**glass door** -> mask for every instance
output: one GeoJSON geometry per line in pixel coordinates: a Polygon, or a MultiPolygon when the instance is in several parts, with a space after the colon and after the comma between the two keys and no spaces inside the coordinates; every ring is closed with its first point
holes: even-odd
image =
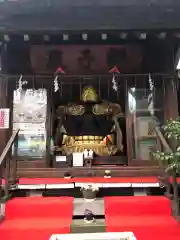
{"type": "Polygon", "coordinates": [[[160,144],[155,132],[155,128],[157,124],[163,124],[164,120],[164,106],[163,87],[156,83],[152,93],[149,88],[147,84],[138,83],[140,84],[128,87],[127,98],[128,105],[127,110],[128,122],[127,120],[128,126],[127,125],[128,133],[128,147],[129,145],[128,153],[130,160],[129,159],[130,164],[136,164],[136,162],[142,163],[142,165],[145,160],[147,162],[152,160],[152,152],[160,148],[160,144]]]}

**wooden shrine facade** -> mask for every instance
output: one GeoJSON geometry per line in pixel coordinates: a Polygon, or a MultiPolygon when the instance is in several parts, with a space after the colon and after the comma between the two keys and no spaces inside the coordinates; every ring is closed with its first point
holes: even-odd
{"type": "MultiPolygon", "coordinates": [[[[37,148],[31,147],[31,154],[26,146],[18,157],[21,166],[37,167],[41,166],[52,166],[51,158],[53,137],[54,133],[53,124],[57,105],[78,100],[85,85],[91,85],[95,88],[100,99],[115,102],[121,106],[122,112],[119,124],[122,132],[124,149],[120,157],[126,159],[125,164],[147,166],[154,164],[151,160],[149,153],[155,149],[156,141],[152,128],[150,111],[152,110],[157,124],[162,124],[168,119],[178,117],[178,79],[175,72],[175,56],[179,45],[180,33],[179,16],[180,4],[171,0],[145,1],[132,0],[122,1],[108,1],[104,0],[100,1],[73,1],[59,0],[45,1],[22,0],[10,2],[5,0],[0,2],[0,12],[1,16],[0,27],[1,66],[0,85],[0,109],[10,108],[10,124],[9,129],[0,129],[0,153],[4,148],[6,143],[12,134],[13,128],[17,127],[19,123],[14,117],[15,100],[18,96],[19,80],[21,75],[23,83],[22,89],[25,93],[28,89],[30,95],[35,93],[42,95],[42,88],[46,93],[46,114],[43,121],[38,123],[42,128],[38,137],[34,135],[30,139],[40,139],[40,143],[34,145],[41,145],[44,149],[37,157],[35,153],[37,148]],[[116,66],[121,72],[115,76],[118,91],[113,90],[112,75],[109,70],[116,66]],[[59,67],[66,72],[58,77],[58,90],[54,91],[55,70],[59,67]],[[153,106],[150,106],[149,96],[153,97],[153,106]],[[153,82],[153,90],[152,90],[149,82],[153,82]]],[[[20,105],[20,118],[25,115],[21,109],[29,108],[20,105]]],[[[27,123],[32,123],[28,119],[27,123]]]]}
{"type": "MultiPolygon", "coordinates": [[[[30,167],[43,166],[52,167],[51,157],[52,159],[52,139],[54,135],[53,128],[53,123],[55,116],[55,105],[66,102],[73,102],[73,100],[78,99],[84,86],[91,84],[96,90],[101,99],[110,100],[120,104],[122,110],[122,114],[120,120],[120,126],[122,131],[124,150],[120,157],[118,155],[118,160],[115,164],[135,166],[144,166],[155,165],[151,158],[151,151],[157,149],[156,136],[151,128],[154,128],[148,103],[149,93],[149,78],[151,78],[154,84],[153,96],[153,101],[154,117],[157,125],[162,125],[166,119],[174,118],[178,117],[177,87],[176,89],[176,77],[168,74],[120,74],[116,75],[116,79],[119,91],[115,92],[112,88],[112,75],[69,75],[59,76],[59,88],[57,92],[54,92],[54,84],[53,82],[54,76],[46,75],[23,75],[23,80],[25,83],[23,87],[24,91],[31,89],[34,94],[40,90],[45,89],[47,93],[47,101],[45,107],[47,111],[44,120],[38,121],[42,116],[37,117],[37,110],[33,112],[35,110],[30,111],[31,119],[26,118],[26,110],[31,110],[28,101],[21,99],[20,101],[24,102],[25,106],[17,104],[17,91],[19,75],[1,75],[1,108],[10,108],[10,125],[9,129],[0,129],[1,139],[1,152],[12,133],[13,129],[21,128],[19,135],[21,140],[26,138],[25,134],[32,134],[31,138],[36,139],[34,145],[40,144],[44,150],[39,152],[39,150],[31,146],[29,150],[20,149],[18,158],[21,162],[21,166],[26,166],[30,167]],[[24,123],[20,120],[16,120],[24,114],[25,118],[24,123]],[[17,117],[15,115],[14,108],[18,109],[17,117]],[[37,122],[36,127],[32,129],[31,125],[37,122]],[[24,124],[31,126],[24,128],[24,124]],[[44,124],[45,128],[40,128],[44,124]],[[33,153],[35,149],[36,154],[33,153]]],[[[99,158],[95,163],[103,165],[104,158],[99,158]]]]}

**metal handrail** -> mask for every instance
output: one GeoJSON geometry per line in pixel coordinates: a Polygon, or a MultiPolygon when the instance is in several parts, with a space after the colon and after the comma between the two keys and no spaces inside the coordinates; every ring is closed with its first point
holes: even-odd
{"type": "Polygon", "coordinates": [[[5,201],[9,198],[10,194],[9,196],[10,179],[12,180],[12,184],[15,184],[16,182],[17,164],[17,157],[18,143],[17,139],[18,135],[20,129],[18,129],[13,132],[13,133],[5,147],[0,157],[0,201],[5,201]],[[2,194],[2,181],[4,177],[5,182],[4,187],[4,194],[2,194]],[[12,147],[14,143],[14,156],[12,157],[10,152],[12,148],[12,147]]]}
{"type": "Polygon", "coordinates": [[[16,138],[18,134],[20,129],[18,129],[14,131],[12,135],[4,149],[0,157],[0,168],[4,162],[5,159],[15,140],[15,138],[16,138]]]}

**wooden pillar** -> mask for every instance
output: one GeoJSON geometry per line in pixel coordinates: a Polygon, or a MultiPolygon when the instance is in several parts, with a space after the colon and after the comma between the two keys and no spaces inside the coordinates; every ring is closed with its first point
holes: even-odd
{"type": "Polygon", "coordinates": [[[51,163],[51,143],[52,127],[52,118],[51,103],[51,99],[50,90],[48,87],[47,92],[47,116],[49,116],[46,121],[46,166],[49,167],[50,167],[51,163]]]}
{"type": "MultiPolygon", "coordinates": [[[[1,64],[0,81],[0,108],[9,108],[9,104],[11,101],[11,97],[13,97],[9,95],[8,88],[8,78],[6,74],[7,72],[8,63],[7,61],[8,57],[7,50],[7,44],[3,44],[1,47],[1,54],[0,56],[1,60],[1,64]]],[[[5,147],[9,137],[10,133],[10,129],[0,129],[0,140],[1,138],[0,145],[0,155],[5,147]]]]}
{"type": "Polygon", "coordinates": [[[178,116],[178,100],[177,95],[176,80],[172,79],[166,79],[165,82],[165,102],[164,106],[165,114],[165,120],[172,119],[176,119],[178,116]]]}
{"type": "MultiPolygon", "coordinates": [[[[6,108],[7,106],[7,97],[8,99],[7,92],[7,79],[3,76],[5,75],[0,75],[0,108],[6,108]]],[[[1,138],[0,145],[0,154],[1,154],[7,142],[8,135],[9,131],[8,129],[0,129],[0,140],[1,138]]]]}

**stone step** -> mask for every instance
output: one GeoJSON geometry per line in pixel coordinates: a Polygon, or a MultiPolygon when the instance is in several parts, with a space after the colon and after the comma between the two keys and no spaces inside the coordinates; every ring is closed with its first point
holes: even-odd
{"type": "Polygon", "coordinates": [[[103,216],[104,216],[104,199],[102,198],[98,198],[92,202],[87,202],[82,198],[75,198],[73,202],[73,216],[84,216],[84,213],[86,209],[90,210],[94,215],[103,216]]]}
{"type": "Polygon", "coordinates": [[[105,219],[96,219],[95,222],[91,223],[87,223],[83,220],[85,219],[76,219],[72,221],[70,229],[71,229],[71,233],[90,233],[105,232],[106,230],[105,219]]]}

